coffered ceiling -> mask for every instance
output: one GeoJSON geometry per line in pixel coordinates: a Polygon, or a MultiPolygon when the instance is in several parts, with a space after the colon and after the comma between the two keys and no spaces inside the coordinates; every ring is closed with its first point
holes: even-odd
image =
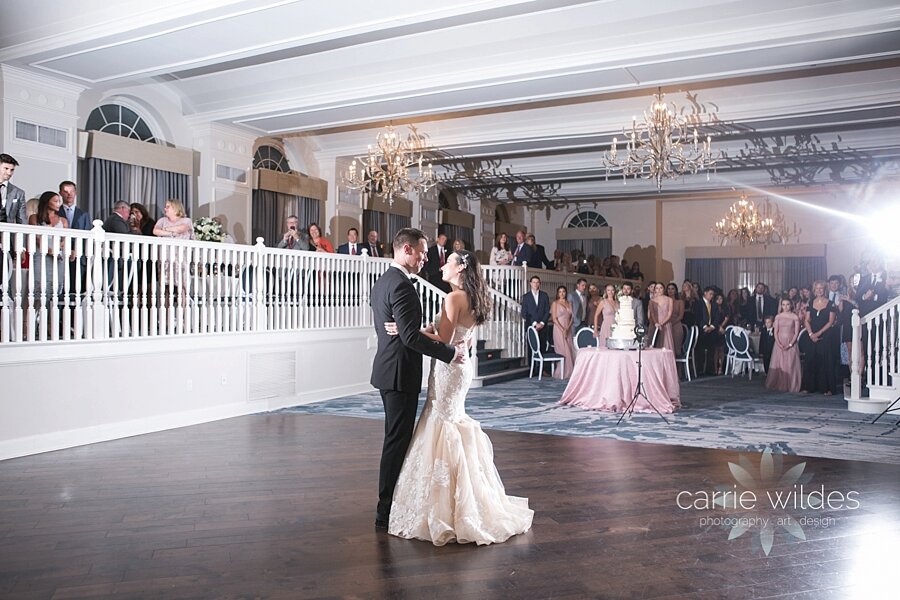
{"type": "Polygon", "coordinates": [[[657,87],[681,107],[689,90],[723,122],[711,130],[715,147],[728,153],[712,176],[696,175],[664,183],[664,194],[741,185],[763,185],[858,180],[897,172],[895,160],[900,154],[900,6],[892,0],[684,0],[680,2],[613,0],[447,0],[432,4],[418,0],[190,1],[79,0],[77,9],[63,0],[6,1],[0,28],[0,61],[104,91],[140,84],[165,87],[177,94],[189,122],[219,121],[249,128],[261,135],[305,137],[325,163],[363,152],[381,125],[415,123],[444,154],[440,169],[461,189],[506,200],[548,201],[620,198],[656,191],[651,182],[607,180],[599,158],[630,119],[647,108],[657,87]]]}

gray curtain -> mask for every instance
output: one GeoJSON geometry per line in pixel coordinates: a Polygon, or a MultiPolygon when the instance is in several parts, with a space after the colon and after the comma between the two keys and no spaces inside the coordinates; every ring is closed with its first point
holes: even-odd
{"type": "Polygon", "coordinates": [[[411,221],[410,217],[378,211],[365,209],[363,212],[363,230],[360,234],[364,240],[369,231],[373,230],[377,231],[379,235],[379,239],[385,246],[385,252],[389,254],[392,252],[391,246],[393,238],[400,229],[411,227],[411,221]]]}
{"type": "Polygon", "coordinates": [[[260,237],[264,238],[266,246],[275,246],[283,236],[285,229],[285,221],[288,216],[296,215],[300,223],[300,227],[304,229],[311,223],[319,223],[320,229],[324,229],[319,221],[320,217],[320,204],[317,200],[310,198],[257,189],[252,191],[251,229],[252,233],[251,244],[255,244],[256,238],[260,237]]]}
{"type": "Polygon", "coordinates": [[[794,258],[785,258],[784,271],[784,282],[786,287],[809,285],[814,281],[819,280],[824,280],[827,278],[826,269],[826,261],[825,257],[796,257],[794,258]]]}
{"type": "Polygon", "coordinates": [[[452,245],[455,240],[459,239],[463,241],[466,249],[472,251],[474,248],[474,232],[472,228],[465,227],[457,225],[441,224],[438,229],[438,232],[446,234],[448,239],[448,244],[452,250],[452,245]]]}
{"type": "Polygon", "coordinates": [[[192,202],[190,177],[184,174],[169,172],[97,158],[87,158],[85,165],[86,184],[82,199],[87,201],[85,208],[93,219],[104,219],[111,213],[114,203],[121,200],[131,203],[138,202],[144,205],[153,219],[160,218],[166,199],[176,198],[184,204],[186,213],[190,216],[192,202]]]}
{"type": "Polygon", "coordinates": [[[724,259],[710,258],[712,259],[686,259],[685,266],[685,278],[689,279],[700,284],[701,289],[711,285],[723,288],[723,265],[724,259]]]}
{"type": "MultiPolygon", "coordinates": [[[[601,260],[612,255],[611,243],[611,239],[607,238],[603,239],[567,240],[559,240],[555,247],[564,252],[570,252],[576,249],[582,251],[587,258],[592,255],[601,260]]],[[[552,261],[555,249],[545,245],[545,250],[552,261]]]]}

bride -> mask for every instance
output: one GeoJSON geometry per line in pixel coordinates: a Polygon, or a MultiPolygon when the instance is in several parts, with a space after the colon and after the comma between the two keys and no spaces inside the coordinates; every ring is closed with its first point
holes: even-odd
{"type": "MultiPolygon", "coordinates": [[[[507,495],[494,463],[491,442],[478,423],[465,414],[465,400],[472,378],[472,362],[448,364],[432,360],[425,406],[418,422],[394,492],[389,527],[390,534],[409,539],[416,538],[441,546],[449,542],[486,544],[502,542],[514,535],[530,530],[533,514],[526,499],[507,495]]],[[[460,250],[450,255],[441,269],[443,280],[451,285],[436,324],[423,330],[425,334],[451,345],[463,340],[471,347],[476,326],[488,319],[490,301],[476,256],[471,252],[460,250]]],[[[388,322],[386,329],[393,336],[396,327],[388,322]]]]}

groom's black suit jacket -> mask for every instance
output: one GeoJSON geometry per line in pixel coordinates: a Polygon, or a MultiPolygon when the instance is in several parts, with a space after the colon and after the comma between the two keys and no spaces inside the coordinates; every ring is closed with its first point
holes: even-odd
{"type": "Polygon", "coordinates": [[[377,389],[419,393],[422,381],[422,354],[434,357],[449,364],[455,356],[455,348],[431,339],[420,332],[422,313],[418,295],[412,283],[404,272],[392,265],[374,284],[371,294],[371,304],[378,345],[372,371],[371,384],[377,389]],[[384,331],[384,322],[395,321],[399,335],[391,336],[384,331]]]}

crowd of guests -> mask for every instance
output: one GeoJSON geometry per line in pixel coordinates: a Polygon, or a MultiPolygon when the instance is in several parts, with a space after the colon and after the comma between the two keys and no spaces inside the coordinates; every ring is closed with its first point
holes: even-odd
{"type": "Polygon", "coordinates": [[[622,295],[632,296],[636,323],[646,327],[648,344],[672,350],[677,357],[685,351],[685,326],[699,328],[695,353],[699,375],[724,375],[726,348],[726,334],[730,326],[736,326],[759,336],[758,351],[767,374],[766,385],[773,390],[830,395],[842,392],[844,380],[849,376],[849,359],[852,334],[851,315],[855,307],[863,316],[883,305],[890,297],[884,263],[876,258],[861,266],[859,281],[848,282],[843,275],[833,275],[827,280],[789,288],[773,296],[765,282],[760,282],[754,288],[730,289],[727,293],[715,286],[700,287],[697,282],[685,280],[680,287],[676,283],[649,282],[642,294],[628,281],[619,291],[611,283],[602,290],[580,277],[571,293],[564,285],[556,289],[552,300],[540,288],[540,278],[534,275],[529,282],[530,289],[521,300],[524,323],[538,330],[542,346],[552,340],[554,351],[564,357],[564,367],[553,375],[564,379],[570,375],[575,355],[574,337],[582,327],[590,327],[602,348],[610,335],[622,295]]]}

